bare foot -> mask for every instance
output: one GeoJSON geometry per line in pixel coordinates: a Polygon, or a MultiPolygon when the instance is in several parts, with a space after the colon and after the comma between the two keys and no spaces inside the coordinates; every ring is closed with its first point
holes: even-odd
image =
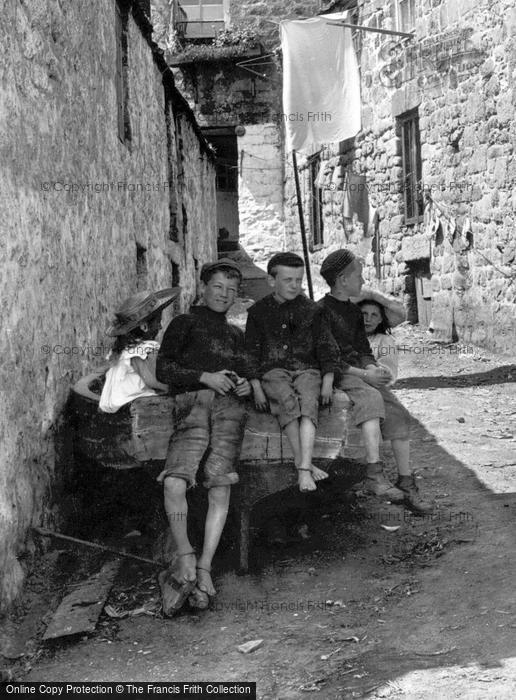
{"type": "Polygon", "coordinates": [[[312,475],[313,480],[316,481],[322,480],[328,477],[328,473],[314,465],[311,465],[312,475]]]}
{"type": "Polygon", "coordinates": [[[203,564],[199,562],[197,566],[197,588],[211,597],[216,595],[216,590],[215,590],[211,576],[211,573],[208,567],[203,568],[203,564]]]}
{"type": "Polygon", "coordinates": [[[301,492],[312,491],[316,490],[316,485],[312,476],[311,470],[298,468],[298,485],[301,492]]]}
{"type": "Polygon", "coordinates": [[[195,581],[197,577],[196,566],[196,556],[194,552],[190,553],[178,554],[174,569],[176,573],[176,577],[178,580],[191,581],[195,581]]]}

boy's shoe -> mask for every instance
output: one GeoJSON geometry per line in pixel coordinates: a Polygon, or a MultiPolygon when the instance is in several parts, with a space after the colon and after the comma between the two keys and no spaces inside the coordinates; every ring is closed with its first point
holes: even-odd
{"type": "Polygon", "coordinates": [[[405,500],[405,493],[395,486],[388,480],[383,471],[383,462],[379,461],[374,463],[368,463],[367,466],[366,476],[364,480],[364,487],[366,491],[376,496],[389,500],[401,502],[405,500]]]}
{"type": "Polygon", "coordinates": [[[399,477],[395,486],[403,492],[403,502],[410,510],[416,514],[428,514],[432,512],[434,508],[433,504],[422,499],[415,481],[414,475],[404,475],[399,477]]]}

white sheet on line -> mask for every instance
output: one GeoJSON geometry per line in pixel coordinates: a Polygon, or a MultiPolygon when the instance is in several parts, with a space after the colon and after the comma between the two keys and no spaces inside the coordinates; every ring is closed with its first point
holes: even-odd
{"type": "Polygon", "coordinates": [[[280,26],[283,61],[283,117],[286,128],[287,150],[312,151],[324,143],[338,142],[355,136],[360,128],[360,78],[350,29],[328,24],[325,19],[340,19],[347,22],[348,12],[320,16],[305,20],[282,21],[280,26]]]}

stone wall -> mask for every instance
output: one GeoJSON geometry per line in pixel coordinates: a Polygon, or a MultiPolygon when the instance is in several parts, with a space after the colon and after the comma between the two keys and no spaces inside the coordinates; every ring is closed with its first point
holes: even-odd
{"type": "Polygon", "coordinates": [[[277,124],[247,125],[245,135],[238,138],[239,151],[242,155],[240,162],[239,193],[240,243],[256,264],[265,269],[272,252],[282,250],[284,242],[283,181],[283,154],[281,132],[277,124]]]}
{"type": "Polygon", "coordinates": [[[188,99],[200,124],[207,127],[222,127],[232,131],[238,126],[245,127],[245,134],[238,136],[239,197],[238,208],[240,222],[239,233],[239,242],[244,251],[259,265],[263,266],[271,251],[277,250],[283,244],[283,180],[281,107],[280,96],[277,90],[277,67],[273,64],[263,67],[268,78],[258,78],[229,61],[218,64],[201,63],[184,66],[175,72],[177,82],[188,99]]]}
{"type": "MultiPolygon", "coordinates": [[[[284,248],[283,184],[285,171],[283,151],[283,125],[281,91],[281,63],[275,57],[267,57],[260,66],[250,66],[254,73],[236,64],[248,57],[242,56],[232,60],[197,61],[174,68],[177,82],[202,126],[232,128],[244,125],[246,133],[238,136],[239,166],[239,216],[240,220],[239,241],[241,246],[257,265],[263,268],[273,252],[284,248]]],[[[322,3],[318,0],[310,2],[291,1],[287,3],[231,0],[230,7],[231,24],[235,27],[246,25],[251,26],[258,42],[266,54],[279,47],[278,21],[288,12],[293,16],[309,16],[320,10],[322,3]]],[[[164,17],[160,4],[156,2],[153,9],[164,17]]]]}
{"type": "MultiPolygon", "coordinates": [[[[428,0],[416,4],[416,38],[407,42],[363,31],[358,38],[361,71],[362,129],[352,146],[343,143],[341,155],[336,147],[324,149],[321,156],[327,173],[324,201],[325,240],[323,250],[313,252],[316,284],[319,257],[340,245],[349,245],[367,258],[366,277],[372,282],[379,273],[378,285],[399,295],[410,292],[411,268],[427,260],[432,274],[432,325],[436,339],[479,343],[498,350],[512,350],[516,336],[514,266],[516,251],[513,228],[515,206],[514,187],[516,130],[514,112],[516,93],[512,85],[516,62],[516,11],[508,1],[473,3],[468,0],[435,3],[428,0]],[[419,112],[421,138],[422,182],[426,202],[432,204],[418,223],[405,226],[402,181],[401,140],[396,118],[415,107],[419,112]],[[344,192],[327,189],[339,184],[338,169],[343,167],[365,176],[370,200],[379,214],[378,230],[380,249],[377,271],[374,266],[374,237],[365,235],[361,224],[343,221],[341,208],[344,192]]],[[[358,24],[395,30],[394,3],[369,0],[358,3],[358,24]]],[[[287,233],[295,231],[297,214],[292,197],[293,183],[287,185],[287,233]]],[[[306,173],[303,180],[306,213],[311,202],[306,173]]]]}
{"type": "MultiPolygon", "coordinates": [[[[326,289],[317,272],[322,258],[337,247],[350,246],[366,258],[365,279],[405,299],[415,321],[414,272],[429,268],[432,276],[432,325],[436,339],[477,342],[502,351],[513,347],[516,338],[514,265],[516,250],[512,228],[516,199],[514,195],[516,124],[514,116],[516,97],[513,78],[516,68],[516,11],[509,0],[474,3],[470,0],[422,0],[415,3],[414,40],[358,30],[353,37],[361,71],[362,129],[354,140],[322,149],[321,160],[327,176],[323,193],[324,243],[311,251],[316,296],[326,289]],[[427,203],[434,202],[424,219],[406,225],[399,116],[417,108],[421,139],[422,185],[427,203]],[[367,231],[356,219],[344,218],[344,169],[365,178],[368,197],[377,217],[367,231]]],[[[281,65],[260,66],[266,78],[251,75],[231,62],[201,63],[181,69],[186,95],[203,125],[275,125],[283,143],[281,104],[281,65]]],[[[269,231],[284,232],[284,240],[273,247],[301,251],[300,232],[291,161],[283,155],[283,165],[277,163],[277,148],[273,161],[263,163],[263,175],[275,167],[274,181],[284,178],[284,220],[277,225],[277,211],[261,207],[246,194],[239,213],[243,222],[241,243],[260,264],[271,254],[269,231]]],[[[231,23],[253,23],[257,39],[269,51],[279,45],[277,21],[288,17],[311,16],[322,9],[320,3],[231,1],[231,23]]],[[[358,0],[354,18],[357,23],[375,28],[397,29],[395,0],[358,0]]],[[[306,161],[299,157],[306,226],[310,237],[311,194],[306,161]]],[[[350,3],[335,2],[324,5],[338,11],[350,3]]]]}
{"type": "Polygon", "coordinates": [[[24,575],[23,557],[31,551],[31,525],[43,524],[63,527],[73,505],[72,486],[69,482],[71,452],[63,425],[63,409],[72,383],[102,360],[109,347],[104,332],[115,305],[138,288],[165,287],[173,282],[171,261],[178,263],[174,273],[185,289],[180,307],[184,309],[195,293],[194,255],[199,265],[216,254],[216,229],[207,213],[214,209],[214,171],[209,149],[201,140],[193,117],[167,78],[176,121],[182,123],[182,142],[166,129],[163,75],[167,68],[147,42],[148,28],[136,8],[128,20],[128,110],[131,129],[131,143],[120,141],[117,128],[115,0],[60,4],[47,0],[27,3],[15,0],[4,6],[0,21],[1,80],[0,137],[3,194],[0,221],[0,288],[4,304],[0,334],[0,465],[0,606],[10,603],[19,591],[24,575]],[[178,155],[182,150],[186,177],[169,183],[170,175],[178,176],[178,155]],[[171,238],[174,211],[179,225],[176,243],[171,238]],[[188,227],[181,229],[183,204],[188,217],[188,227]]]}

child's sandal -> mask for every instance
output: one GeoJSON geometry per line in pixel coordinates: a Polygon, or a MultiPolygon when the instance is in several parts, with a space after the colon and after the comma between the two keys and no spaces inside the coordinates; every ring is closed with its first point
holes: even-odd
{"type": "MultiPolygon", "coordinates": [[[[161,589],[162,597],[162,606],[165,616],[172,616],[178,612],[195,589],[196,581],[189,581],[177,578],[173,570],[168,569],[158,574],[158,581],[161,589]]],[[[179,557],[191,555],[195,556],[196,552],[192,551],[176,555],[179,557]]]]}
{"type": "MultiPolygon", "coordinates": [[[[207,609],[209,607],[210,597],[208,593],[204,590],[200,588],[198,584],[196,584],[195,588],[189,597],[188,600],[191,607],[201,610],[207,609]]],[[[199,570],[204,571],[211,574],[211,570],[204,567],[196,566],[196,569],[199,570]]]]}

